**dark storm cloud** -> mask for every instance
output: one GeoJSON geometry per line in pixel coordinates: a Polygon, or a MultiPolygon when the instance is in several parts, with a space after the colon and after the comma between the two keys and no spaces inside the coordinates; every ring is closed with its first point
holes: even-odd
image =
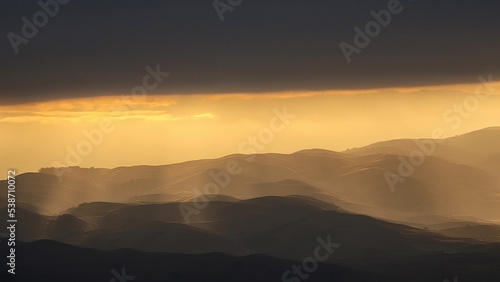
{"type": "Polygon", "coordinates": [[[339,47],[342,41],[353,44],[354,26],[364,27],[372,18],[369,11],[385,9],[388,1],[358,0],[323,1],[319,0],[245,0],[231,12],[224,13],[224,21],[220,21],[211,1],[189,0],[119,0],[73,0],[60,7],[60,11],[26,44],[21,44],[16,56],[7,36],[10,31],[21,35],[22,17],[30,19],[40,8],[36,1],[20,1],[8,0],[1,3],[1,35],[0,103],[12,103],[72,97],[102,95],[108,93],[126,93],[141,82],[146,66],[160,64],[162,70],[172,73],[153,93],[186,93],[255,92],[281,90],[311,90],[423,85],[462,82],[475,82],[478,75],[499,72],[500,2],[483,0],[478,1],[452,0],[434,1],[402,0],[403,12],[393,16],[391,23],[359,54],[353,55],[351,64],[347,63],[339,47]]]}

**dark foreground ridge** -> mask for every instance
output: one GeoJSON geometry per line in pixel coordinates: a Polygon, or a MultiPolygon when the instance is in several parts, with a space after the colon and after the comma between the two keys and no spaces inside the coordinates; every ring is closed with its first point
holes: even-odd
{"type": "MultiPolygon", "coordinates": [[[[81,248],[52,241],[44,240],[30,243],[19,243],[17,253],[18,257],[15,276],[1,272],[0,281],[37,281],[41,282],[96,281],[115,281],[112,271],[121,274],[123,268],[130,281],[138,282],[145,281],[151,282],[162,281],[253,281],[281,281],[282,273],[298,262],[278,259],[262,255],[256,255],[237,257],[216,253],[197,255],[154,253],[149,253],[130,250],[102,251],[81,248]]],[[[443,254],[409,259],[392,262],[388,260],[358,261],[350,267],[341,266],[333,264],[319,264],[318,269],[308,277],[307,281],[395,281],[442,281],[448,277],[459,277],[460,282],[469,281],[496,282],[500,276],[500,254],[481,254],[464,256],[459,254],[443,254]]],[[[3,241],[1,251],[5,254],[7,246],[3,241]]],[[[340,263],[349,264],[348,260],[340,263]]]]}

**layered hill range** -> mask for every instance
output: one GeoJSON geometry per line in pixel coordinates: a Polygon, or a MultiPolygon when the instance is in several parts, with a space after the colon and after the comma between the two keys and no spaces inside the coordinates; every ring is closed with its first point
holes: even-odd
{"type": "Polygon", "coordinates": [[[18,176],[18,200],[29,210],[46,215],[59,214],[80,204],[98,201],[131,204],[178,202],[190,202],[193,197],[199,197],[208,183],[215,182],[214,176],[223,174],[229,163],[237,163],[240,170],[239,175],[230,175],[229,182],[220,177],[227,185],[218,189],[219,198],[225,195],[238,199],[249,199],[268,196],[299,195],[327,202],[349,211],[386,219],[409,223],[437,224],[452,218],[468,221],[483,221],[500,222],[500,127],[490,128],[438,141],[402,139],[382,142],[343,152],[335,152],[317,149],[301,151],[291,154],[232,155],[217,159],[192,161],[170,165],[122,167],[111,169],[90,169],[74,167],[60,170],[49,168],[41,169],[39,173],[28,173],[18,176]],[[435,148],[430,155],[426,155],[421,165],[413,165],[410,155],[418,155],[430,141],[435,148]],[[415,171],[408,176],[408,164],[415,171]],[[391,180],[395,182],[394,187],[390,185],[391,180]],[[404,166],[401,175],[399,169],[404,166]]]}
{"type": "MultiPolygon", "coordinates": [[[[252,256],[257,254],[280,259],[299,261],[311,255],[320,240],[334,242],[339,246],[326,262],[360,270],[362,275],[393,275],[393,267],[381,267],[383,263],[394,265],[412,259],[412,263],[449,260],[455,274],[495,277],[500,260],[500,135],[500,126],[442,140],[392,140],[342,152],[335,152],[317,149],[305,150],[290,154],[232,155],[217,159],[193,161],[171,165],[122,167],[111,169],[93,169],[73,167],[69,169],[46,168],[37,173],[28,173],[17,176],[17,193],[18,239],[25,242],[48,239],[76,246],[108,251],[127,248],[145,252],[204,254],[219,252],[234,256],[252,256]],[[474,258],[474,263],[464,258],[474,258]]],[[[5,216],[7,200],[3,198],[1,207],[5,216]]],[[[438,272],[434,278],[447,273],[438,272]]],[[[413,275],[422,275],[418,270],[413,275]]],[[[40,248],[36,245],[27,248],[40,248]]]]}

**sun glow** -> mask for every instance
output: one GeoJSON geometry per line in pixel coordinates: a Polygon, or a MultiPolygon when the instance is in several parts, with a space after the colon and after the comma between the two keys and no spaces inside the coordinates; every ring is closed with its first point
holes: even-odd
{"type": "Polygon", "coordinates": [[[63,163],[69,148],[74,148],[87,137],[84,133],[99,129],[103,123],[114,129],[111,133],[104,134],[101,142],[93,145],[92,153],[82,159],[80,166],[109,167],[138,164],[163,164],[203,158],[213,158],[237,152],[240,144],[270,124],[274,111],[283,109],[296,116],[287,128],[274,136],[272,142],[259,146],[259,152],[278,152],[289,153],[308,148],[319,148],[342,151],[353,146],[361,146],[387,139],[431,137],[433,130],[438,127],[445,129],[446,136],[450,136],[500,124],[500,100],[496,90],[500,88],[498,81],[478,84],[359,90],[305,91],[250,94],[242,93],[210,95],[174,95],[137,97],[109,95],[104,97],[72,99],[6,106],[0,106],[0,128],[3,137],[0,141],[4,163],[13,164],[34,171],[42,167],[50,167],[55,162],[63,163]],[[477,91],[487,94],[487,99],[474,101],[477,91]]]}

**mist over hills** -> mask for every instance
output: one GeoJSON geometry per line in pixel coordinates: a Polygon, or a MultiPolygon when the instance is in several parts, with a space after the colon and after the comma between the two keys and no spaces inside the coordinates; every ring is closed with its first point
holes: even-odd
{"type": "MultiPolygon", "coordinates": [[[[291,154],[232,155],[217,159],[193,161],[171,165],[122,167],[111,169],[73,167],[61,174],[57,168],[44,168],[38,173],[28,173],[17,176],[17,217],[20,222],[17,235],[20,242],[32,242],[21,246],[36,256],[45,248],[58,248],[62,251],[52,259],[62,263],[61,253],[68,251],[83,254],[73,264],[86,257],[95,256],[101,261],[120,252],[131,258],[143,257],[147,262],[161,255],[168,263],[178,258],[186,263],[215,258],[241,264],[242,274],[252,267],[265,267],[278,281],[287,267],[285,262],[300,262],[311,255],[320,242],[329,242],[336,249],[320,265],[323,270],[310,281],[323,281],[324,277],[338,277],[339,281],[363,281],[369,277],[380,277],[381,281],[427,281],[455,273],[461,273],[460,281],[479,281],[472,278],[482,277],[480,281],[497,281],[500,245],[500,178],[496,169],[499,154],[500,128],[488,128],[474,132],[441,140],[392,140],[342,152],[313,149],[304,150],[291,154]],[[405,180],[392,187],[386,172],[398,175],[405,180]],[[417,166],[412,158],[419,150],[424,158],[417,166]],[[412,174],[400,174],[401,166],[413,166],[412,174]],[[444,261],[442,270],[433,265],[438,261],[444,261]],[[414,280],[406,279],[403,270],[413,275],[414,280]],[[433,269],[427,273],[419,273],[419,269],[433,269]],[[238,170],[228,170],[229,164],[238,170]]],[[[226,281],[234,276],[215,263],[199,272],[226,281]]],[[[173,281],[194,281],[188,269],[179,266],[173,281]]],[[[136,272],[143,274],[148,267],[141,263],[136,272]]],[[[7,214],[6,199],[0,205],[3,215],[7,214]]],[[[60,273],[61,277],[70,277],[71,273],[60,273]]]]}
{"type": "Polygon", "coordinates": [[[500,166],[497,143],[500,139],[500,128],[490,128],[434,142],[433,154],[425,155],[421,165],[413,166],[413,172],[391,188],[385,172],[398,174],[402,167],[406,169],[411,160],[407,157],[414,152],[421,152],[420,142],[432,142],[428,139],[416,140],[393,140],[343,152],[334,152],[318,149],[301,151],[291,154],[262,154],[249,161],[247,155],[232,155],[217,159],[196,161],[160,166],[141,166],[104,169],[71,168],[62,174],[55,169],[42,169],[40,173],[29,173],[17,176],[19,185],[26,188],[18,191],[20,200],[43,214],[52,215],[86,202],[147,203],[158,202],[187,202],[203,193],[204,186],[210,183],[216,183],[216,176],[228,183],[217,194],[242,199],[271,196],[302,195],[334,204],[344,209],[385,219],[413,224],[432,224],[441,222],[439,218],[473,219],[483,222],[498,222],[500,215],[500,177],[495,169],[500,166]],[[223,177],[226,165],[231,162],[237,163],[242,173],[223,177]],[[402,159],[406,160],[407,164],[402,164],[402,159]]]}
{"type": "Polygon", "coordinates": [[[127,248],[152,252],[190,253],[198,254],[218,251],[234,255],[264,254],[289,259],[300,259],[307,255],[314,246],[317,237],[331,236],[332,240],[341,241],[343,247],[336,252],[335,258],[404,257],[411,255],[418,255],[448,252],[463,252],[480,253],[488,249],[500,250],[500,244],[485,245],[480,241],[472,239],[458,240],[427,231],[343,211],[334,206],[303,197],[265,197],[234,202],[216,201],[210,203],[199,217],[193,216],[189,224],[185,223],[177,203],[132,205],[117,207],[111,204],[107,205],[109,209],[99,214],[88,214],[89,204],[83,205],[62,215],[49,218],[39,216],[20,214],[20,218],[25,221],[38,221],[39,225],[45,223],[46,229],[38,226],[29,230],[22,230],[23,240],[50,239],[85,247],[104,250],[127,248]]]}

